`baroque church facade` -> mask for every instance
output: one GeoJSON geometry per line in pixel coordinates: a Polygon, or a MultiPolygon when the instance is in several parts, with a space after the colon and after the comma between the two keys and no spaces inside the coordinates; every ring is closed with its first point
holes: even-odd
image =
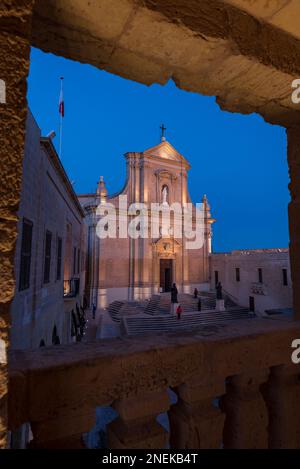
{"type": "MultiPolygon", "coordinates": [[[[167,233],[160,228],[154,236],[151,230],[153,222],[150,213],[152,204],[159,204],[163,209],[174,204],[181,207],[191,203],[188,188],[188,172],[190,168],[189,162],[163,137],[161,143],[142,152],[130,152],[125,154],[127,169],[127,175],[124,188],[118,193],[109,196],[102,176],[94,194],[84,194],[77,196],[84,211],[87,230],[86,297],[90,305],[94,303],[99,308],[104,308],[116,300],[139,300],[149,298],[154,294],[170,291],[172,283],[176,283],[178,290],[189,294],[196,288],[204,290],[209,288],[209,256],[211,252],[212,220],[206,196],[202,198],[202,213],[201,234],[203,241],[197,249],[188,249],[186,236],[178,236],[177,225],[184,226],[183,215],[171,212],[171,224],[167,233]],[[121,228],[120,223],[131,204],[145,204],[149,213],[148,235],[136,238],[119,236],[121,228]],[[97,225],[100,218],[98,208],[100,203],[110,204],[114,207],[117,215],[116,238],[100,238],[97,234],[97,225]],[[120,207],[120,196],[126,196],[126,207],[120,207]]],[[[192,226],[195,230],[196,218],[196,209],[193,205],[192,226]]]]}

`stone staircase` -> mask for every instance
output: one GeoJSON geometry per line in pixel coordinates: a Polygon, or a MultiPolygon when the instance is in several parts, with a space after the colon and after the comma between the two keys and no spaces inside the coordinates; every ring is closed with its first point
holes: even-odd
{"type": "MultiPolygon", "coordinates": [[[[159,295],[154,295],[149,301],[144,313],[151,315],[151,316],[170,313],[171,305],[171,300],[170,293],[163,293],[159,295]]],[[[178,295],[178,303],[182,305],[183,311],[198,311],[198,299],[195,299],[192,295],[183,293],[178,295]]],[[[214,294],[208,295],[201,295],[201,304],[202,310],[208,310],[215,309],[216,305],[216,300],[214,294]]]]}
{"type": "Polygon", "coordinates": [[[209,326],[214,326],[221,325],[231,320],[250,319],[256,317],[245,308],[231,310],[222,312],[213,311],[205,312],[183,313],[179,321],[175,315],[170,315],[150,317],[123,317],[123,330],[130,336],[142,334],[165,333],[198,328],[205,328],[209,326]]]}
{"type": "MultiPolygon", "coordinates": [[[[108,311],[113,321],[120,324],[123,317],[130,316],[135,316],[139,315],[152,317],[169,316],[171,309],[171,297],[170,293],[163,293],[159,295],[153,295],[149,300],[137,301],[115,301],[110,304],[108,308],[108,311]]],[[[184,313],[198,312],[198,298],[194,298],[192,294],[180,293],[178,296],[178,302],[181,306],[184,313]]],[[[201,312],[215,310],[216,306],[216,296],[215,292],[200,292],[199,296],[201,299],[201,312]]],[[[249,311],[245,308],[242,308],[235,304],[228,296],[224,295],[226,310],[249,311]]]]}
{"type": "Polygon", "coordinates": [[[153,295],[148,302],[144,311],[144,313],[152,316],[158,313],[159,309],[159,305],[161,300],[161,296],[159,295],[153,295]]]}
{"type": "Polygon", "coordinates": [[[144,313],[145,309],[149,302],[147,301],[114,301],[108,306],[108,311],[113,321],[120,323],[122,317],[125,316],[136,315],[144,313]]]}
{"type": "Polygon", "coordinates": [[[121,301],[113,301],[108,307],[108,311],[113,321],[120,323],[121,319],[120,315],[120,311],[125,302],[121,301]]]}

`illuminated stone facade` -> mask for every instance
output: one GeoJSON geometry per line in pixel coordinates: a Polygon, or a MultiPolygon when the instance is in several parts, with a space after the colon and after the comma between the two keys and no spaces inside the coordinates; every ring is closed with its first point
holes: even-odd
{"type": "MultiPolygon", "coordinates": [[[[100,308],[106,307],[112,300],[147,298],[162,291],[169,291],[172,283],[176,283],[179,291],[190,292],[195,288],[207,289],[209,280],[208,256],[211,250],[211,225],[214,220],[211,218],[206,197],[200,198],[202,212],[201,235],[203,239],[199,248],[190,249],[184,230],[183,211],[179,214],[171,211],[171,220],[169,233],[162,231],[161,225],[156,235],[151,231],[154,223],[150,213],[152,204],[160,204],[163,210],[173,206],[181,208],[191,201],[188,191],[187,177],[190,166],[187,160],[168,142],[163,138],[160,144],[143,152],[134,152],[126,153],[127,171],[127,179],[123,190],[115,195],[108,196],[103,179],[101,177],[96,194],[79,195],[80,202],[86,214],[86,220],[88,227],[87,297],[100,308]],[[145,204],[148,212],[148,237],[135,239],[125,235],[121,238],[121,223],[131,204],[145,204]],[[95,210],[102,201],[114,205],[117,215],[116,238],[99,239],[96,233],[96,226],[100,219],[95,210]],[[120,197],[127,196],[125,207],[120,206],[120,197]]],[[[195,232],[196,226],[196,209],[193,205],[192,227],[195,232]]],[[[134,218],[128,215],[128,223],[134,218]]]]}

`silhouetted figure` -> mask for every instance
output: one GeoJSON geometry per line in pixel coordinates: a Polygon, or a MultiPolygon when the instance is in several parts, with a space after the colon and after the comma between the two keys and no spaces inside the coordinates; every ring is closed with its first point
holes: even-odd
{"type": "Polygon", "coordinates": [[[223,299],[222,292],[222,286],[221,282],[218,282],[216,286],[216,296],[217,300],[221,300],[223,299]]]}
{"type": "Polygon", "coordinates": [[[73,308],[71,313],[72,317],[72,326],[71,333],[72,337],[77,337],[78,333],[78,324],[76,316],[74,311],[73,308]]]}
{"type": "Polygon", "coordinates": [[[55,337],[53,343],[53,345],[60,345],[60,340],[58,335],[56,336],[55,337]]]}
{"type": "Polygon", "coordinates": [[[178,291],[175,283],[173,283],[173,285],[171,289],[171,301],[174,305],[174,303],[178,303],[178,291]]]}
{"type": "Polygon", "coordinates": [[[77,323],[80,328],[81,320],[81,315],[79,309],[77,311],[77,307],[76,309],[77,323]]]}
{"type": "Polygon", "coordinates": [[[178,305],[176,312],[177,314],[177,319],[179,320],[181,319],[181,315],[182,311],[181,305],[178,305]]]}
{"type": "Polygon", "coordinates": [[[86,309],[88,305],[87,300],[85,295],[83,298],[83,309],[85,310],[86,309]]]}
{"type": "Polygon", "coordinates": [[[85,310],[81,305],[80,308],[81,314],[85,321],[85,310]]]}
{"type": "Polygon", "coordinates": [[[96,309],[96,305],[93,303],[92,307],[92,311],[93,319],[95,319],[96,309]]]}
{"type": "Polygon", "coordinates": [[[199,296],[198,303],[198,311],[201,311],[202,307],[201,299],[199,296]]]}
{"type": "Polygon", "coordinates": [[[198,296],[198,290],[196,287],[194,290],[194,298],[196,299],[198,296]]]}

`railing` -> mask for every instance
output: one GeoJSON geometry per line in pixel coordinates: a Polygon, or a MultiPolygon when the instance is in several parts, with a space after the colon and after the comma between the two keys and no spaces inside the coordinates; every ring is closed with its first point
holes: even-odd
{"type": "Polygon", "coordinates": [[[300,365],[294,365],[291,361],[291,343],[296,338],[300,338],[300,322],[287,322],[258,319],[234,321],[227,326],[216,326],[192,333],[112,339],[36,350],[10,351],[9,429],[13,430],[25,422],[30,422],[34,438],[32,446],[44,448],[80,447],[82,440],[81,435],[93,428],[95,421],[95,407],[108,404],[117,410],[118,418],[108,425],[108,448],[175,448],[300,448],[300,408],[299,404],[300,388],[300,365]],[[168,412],[170,432],[166,431],[157,421],[157,415],[168,412]],[[169,388],[173,390],[179,399],[172,405],[168,393],[169,388]]]}
{"type": "Polygon", "coordinates": [[[233,295],[223,288],[223,293],[224,297],[227,297],[233,302],[237,305],[239,304],[239,299],[235,296],[233,295]]]}
{"type": "Polygon", "coordinates": [[[73,279],[65,280],[64,281],[64,297],[70,298],[75,297],[79,294],[80,284],[80,279],[78,278],[71,278],[73,279]]]}

